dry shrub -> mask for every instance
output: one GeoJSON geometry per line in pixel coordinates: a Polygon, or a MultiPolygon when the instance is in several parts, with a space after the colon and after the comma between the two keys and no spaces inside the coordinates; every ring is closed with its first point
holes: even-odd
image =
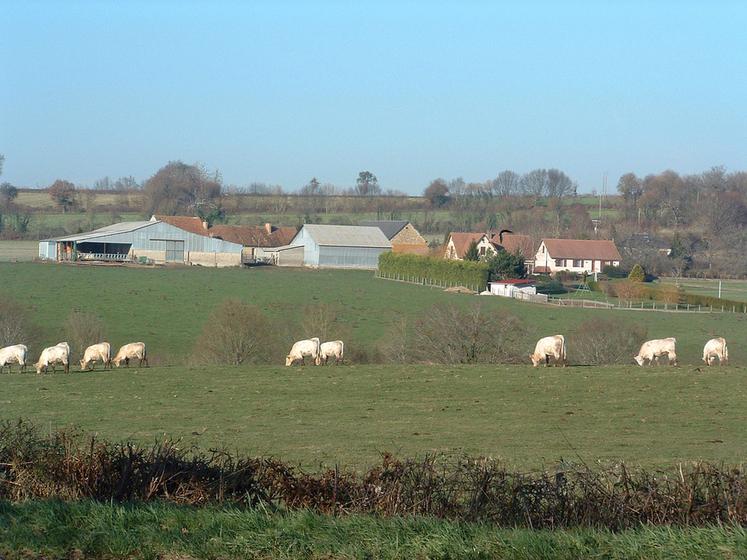
{"type": "Polygon", "coordinates": [[[3,422],[0,427],[0,500],[20,501],[33,499],[94,500],[126,503],[161,500],[198,506],[221,504],[291,510],[308,510],[329,515],[361,514],[383,516],[414,515],[493,524],[497,526],[542,529],[589,527],[619,530],[650,525],[713,526],[747,526],[747,473],[742,469],[703,463],[681,465],[678,469],[652,471],[617,465],[592,467],[562,463],[552,469],[527,472],[512,470],[494,459],[428,455],[418,459],[399,459],[384,453],[381,463],[364,471],[334,468],[311,473],[277,459],[234,456],[224,452],[182,448],[178,441],[166,440],[147,446],[112,443],[67,432],[42,434],[29,424],[3,422]]]}
{"type": "Polygon", "coordinates": [[[617,297],[625,301],[631,301],[640,300],[644,292],[644,288],[641,283],[628,280],[626,280],[615,284],[615,289],[617,297]]]}
{"type": "Polygon", "coordinates": [[[238,300],[229,299],[225,301],[211,314],[195,344],[192,361],[199,364],[213,364],[240,365],[246,363],[270,363],[278,351],[274,326],[261,310],[257,307],[238,300]]]}
{"type": "Polygon", "coordinates": [[[498,363],[521,361],[521,342],[524,337],[524,329],[520,320],[512,314],[492,310],[488,312],[479,301],[462,307],[451,304],[438,304],[434,306],[417,320],[412,335],[412,358],[417,361],[446,364],[469,363],[498,363]]]}
{"type": "Polygon", "coordinates": [[[589,365],[612,364],[628,364],[632,362],[632,356],[636,355],[641,345],[647,338],[647,330],[645,326],[614,319],[594,318],[585,322],[571,334],[568,346],[575,362],[589,365]]]}
{"type": "Polygon", "coordinates": [[[414,357],[411,332],[406,318],[399,318],[392,326],[389,331],[379,345],[380,354],[384,362],[398,364],[410,363],[414,361],[414,357]]]}
{"type": "Polygon", "coordinates": [[[82,311],[74,310],[68,316],[63,325],[63,334],[64,340],[68,342],[71,348],[71,353],[81,357],[88,346],[99,343],[106,340],[105,331],[105,326],[102,320],[94,314],[82,311]]]}
{"type": "Polygon", "coordinates": [[[675,304],[679,303],[681,294],[681,290],[677,286],[671,285],[664,285],[660,286],[656,293],[657,300],[669,304],[675,304]]]}
{"type": "Polygon", "coordinates": [[[299,336],[304,339],[318,337],[321,342],[336,340],[342,340],[346,343],[350,336],[350,330],[348,326],[342,323],[338,306],[321,303],[305,306],[302,311],[303,317],[301,324],[302,331],[299,336]]]}
{"type": "Polygon", "coordinates": [[[11,345],[23,344],[30,348],[38,344],[40,340],[40,333],[38,327],[28,319],[30,312],[27,308],[11,299],[0,296],[0,348],[11,345]]]}

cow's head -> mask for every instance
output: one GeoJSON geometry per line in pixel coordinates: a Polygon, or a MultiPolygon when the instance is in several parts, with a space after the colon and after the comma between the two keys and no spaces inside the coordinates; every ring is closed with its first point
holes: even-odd
{"type": "Polygon", "coordinates": [[[644,359],[639,355],[637,355],[633,357],[634,360],[637,365],[642,366],[644,365],[644,359]]]}
{"type": "Polygon", "coordinates": [[[537,358],[535,354],[530,354],[532,355],[529,355],[530,360],[531,360],[534,367],[538,367],[538,366],[541,361],[541,360],[537,358]]]}
{"type": "Polygon", "coordinates": [[[293,360],[291,356],[289,355],[286,356],[285,365],[288,366],[292,366],[293,362],[293,360]]]}
{"type": "Polygon", "coordinates": [[[85,368],[86,362],[84,359],[81,359],[80,362],[80,367],[82,371],[85,368]]]}

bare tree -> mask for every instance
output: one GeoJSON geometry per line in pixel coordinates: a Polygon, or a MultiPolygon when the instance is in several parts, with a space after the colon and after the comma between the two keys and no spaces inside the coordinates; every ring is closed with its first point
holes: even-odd
{"type": "Polygon", "coordinates": [[[504,170],[491,182],[492,192],[495,196],[504,197],[508,197],[516,195],[520,193],[521,181],[521,176],[518,174],[510,170],[504,170]]]}
{"type": "Polygon", "coordinates": [[[187,165],[180,161],[172,161],[162,168],[145,183],[145,210],[149,213],[175,214],[181,212],[196,213],[200,207],[213,207],[220,196],[222,183],[219,172],[210,176],[204,168],[198,165],[187,165]]]}
{"type": "Polygon", "coordinates": [[[105,330],[105,326],[102,320],[97,316],[89,312],[74,310],[68,316],[63,326],[63,337],[70,345],[72,354],[81,357],[88,346],[106,341],[105,330]]]}
{"type": "Polygon", "coordinates": [[[545,196],[548,191],[547,185],[548,179],[548,172],[544,169],[536,169],[524,175],[521,180],[521,190],[526,195],[538,198],[545,196]]]}
{"type": "Polygon", "coordinates": [[[196,363],[238,365],[246,363],[269,363],[275,359],[279,361],[277,340],[274,327],[258,307],[238,300],[227,300],[210,315],[195,345],[192,359],[196,363]]]}
{"type": "Polygon", "coordinates": [[[11,299],[0,295],[0,348],[11,345],[20,344],[24,344],[30,348],[36,345],[39,340],[39,328],[28,319],[29,315],[29,310],[22,305],[11,299]]]}
{"type": "Polygon", "coordinates": [[[379,186],[377,177],[369,171],[361,171],[356,180],[355,193],[361,196],[372,196],[380,194],[381,190],[380,186],[379,186]]]}
{"type": "Polygon", "coordinates": [[[413,337],[413,352],[416,360],[438,363],[491,363],[511,361],[518,361],[523,353],[520,342],[524,333],[522,324],[518,318],[505,312],[488,311],[479,303],[469,305],[465,308],[447,304],[435,305],[416,322],[413,337]]]}

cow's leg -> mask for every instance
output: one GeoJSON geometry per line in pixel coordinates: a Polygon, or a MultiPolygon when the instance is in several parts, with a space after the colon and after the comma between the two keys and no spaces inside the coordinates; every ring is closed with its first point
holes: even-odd
{"type": "Polygon", "coordinates": [[[678,366],[677,357],[676,353],[672,353],[668,355],[669,360],[669,364],[674,366],[678,366]]]}
{"type": "Polygon", "coordinates": [[[63,363],[64,367],[64,371],[67,375],[69,372],[69,363],[67,362],[65,362],[63,363]]]}

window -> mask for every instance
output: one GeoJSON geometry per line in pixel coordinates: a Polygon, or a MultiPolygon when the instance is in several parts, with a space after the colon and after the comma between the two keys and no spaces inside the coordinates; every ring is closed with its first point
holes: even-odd
{"type": "Polygon", "coordinates": [[[584,260],[578,260],[574,259],[573,262],[573,267],[576,268],[581,268],[584,266],[583,261],[584,260]]]}
{"type": "Polygon", "coordinates": [[[484,247],[480,247],[479,251],[479,255],[481,256],[485,256],[486,252],[486,248],[483,246],[484,247]]]}
{"type": "Polygon", "coordinates": [[[564,265],[564,260],[562,259],[555,259],[555,266],[558,267],[563,267],[564,265]]]}

